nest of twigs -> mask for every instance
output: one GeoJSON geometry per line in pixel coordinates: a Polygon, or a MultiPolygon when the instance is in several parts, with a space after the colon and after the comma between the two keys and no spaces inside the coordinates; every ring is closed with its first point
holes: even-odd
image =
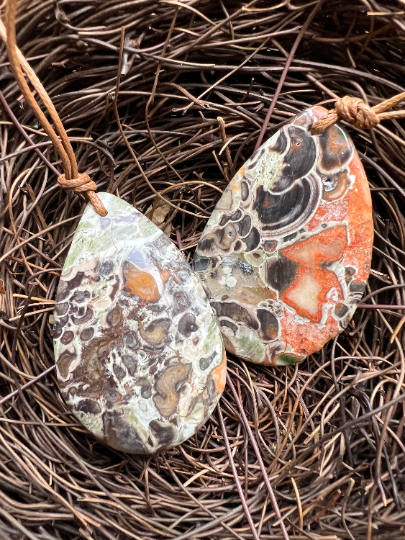
{"type": "MultiPolygon", "coordinates": [[[[279,539],[283,537],[262,471],[264,466],[290,538],[306,540],[405,538],[404,356],[405,326],[405,202],[405,122],[389,120],[368,133],[349,128],[368,174],[374,205],[375,244],[370,281],[364,299],[347,331],[297,367],[278,369],[245,364],[228,354],[230,381],[220,403],[225,430],[218,409],[198,434],[178,448],[149,458],[120,454],[100,444],[78,424],[61,399],[55,376],[52,341],[52,312],[57,281],[85,202],[82,196],[62,191],[55,180],[62,169],[50,142],[22,98],[11,73],[4,46],[0,51],[2,101],[0,125],[0,539],[80,539],[279,539]]],[[[293,43],[317,2],[225,2],[221,0],[134,0],[23,0],[19,5],[18,44],[48,91],[71,137],[81,172],[88,172],[101,189],[113,192],[153,218],[191,260],[199,236],[223,189],[237,168],[251,155],[293,43]],[[219,128],[218,116],[224,118],[225,132],[219,128]],[[135,165],[134,151],[145,174],[135,165]]],[[[348,95],[361,97],[373,105],[404,90],[405,15],[403,1],[327,0],[302,36],[266,132],[267,137],[299,111],[321,101],[331,109],[334,97],[348,95]]]]}

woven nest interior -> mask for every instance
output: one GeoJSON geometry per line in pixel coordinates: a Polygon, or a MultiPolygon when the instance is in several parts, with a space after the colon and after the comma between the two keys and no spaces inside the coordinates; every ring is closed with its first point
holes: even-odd
{"type": "MultiPolygon", "coordinates": [[[[51,144],[18,90],[3,45],[0,51],[2,102],[0,122],[0,531],[1,539],[224,539],[283,539],[263,470],[270,480],[289,538],[326,540],[405,537],[405,459],[404,414],[405,268],[405,122],[393,120],[366,132],[348,127],[368,175],[373,197],[375,240],[371,274],[365,297],[346,331],[297,367],[271,368],[246,364],[228,354],[230,381],[220,402],[225,429],[217,409],[203,428],[182,446],[151,457],[120,454],[99,443],[81,427],[65,406],[57,386],[52,346],[52,311],[59,275],[86,201],[81,195],[62,191],[55,178],[62,169],[51,144]]],[[[26,0],[19,3],[17,42],[49,93],[73,143],[80,171],[89,173],[100,189],[110,191],[153,218],[191,260],[199,236],[222,191],[236,170],[251,155],[295,39],[316,3],[295,0],[279,2],[204,0],[165,1],[81,0],[26,0]],[[218,116],[224,118],[225,134],[221,132],[218,116]],[[122,65],[117,93],[119,61],[122,65]],[[134,152],[142,168],[135,165],[134,152]]],[[[265,135],[269,136],[294,115],[317,102],[331,108],[337,96],[359,96],[373,105],[404,90],[405,6],[402,1],[326,0],[307,29],[294,56],[265,135]]]]}

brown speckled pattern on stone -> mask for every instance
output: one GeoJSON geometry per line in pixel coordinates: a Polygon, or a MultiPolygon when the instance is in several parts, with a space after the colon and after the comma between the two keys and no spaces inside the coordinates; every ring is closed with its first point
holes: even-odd
{"type": "Polygon", "coordinates": [[[186,262],[182,254],[154,224],[128,204],[112,195],[101,193],[100,197],[109,214],[101,219],[88,204],[79,225],[66,260],[57,294],[54,328],[54,342],[58,378],[64,398],[76,417],[97,437],[114,448],[132,453],[150,453],[179,444],[191,436],[207,420],[219,399],[225,384],[226,358],[218,325],[201,284],[186,262]]]}

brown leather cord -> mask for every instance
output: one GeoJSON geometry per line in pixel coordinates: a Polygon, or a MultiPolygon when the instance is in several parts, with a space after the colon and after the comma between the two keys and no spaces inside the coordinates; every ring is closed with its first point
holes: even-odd
{"type": "Polygon", "coordinates": [[[405,111],[398,111],[384,112],[405,100],[405,91],[373,107],[366,104],[361,98],[357,98],[346,96],[337,100],[335,104],[335,108],[327,113],[314,123],[311,129],[312,135],[319,135],[328,127],[339,120],[343,120],[362,130],[370,129],[377,126],[381,120],[386,119],[405,118],[405,111]]]}
{"type": "Polygon", "coordinates": [[[60,157],[65,174],[58,176],[58,182],[60,186],[78,192],[85,192],[97,213],[101,216],[107,216],[107,211],[95,191],[97,187],[95,182],[91,181],[87,174],[78,172],[78,167],[72,146],[58,114],[49,96],[38,78],[17,46],[15,29],[16,23],[17,5],[16,0],[8,0],[6,12],[6,27],[0,19],[0,35],[6,45],[10,64],[17,83],[25,99],[36,115],[44,130],[51,140],[60,157]],[[25,79],[24,72],[42,100],[54,124],[56,131],[47,119],[37,102],[25,79]],[[67,182],[72,182],[68,187],[67,182]]]}

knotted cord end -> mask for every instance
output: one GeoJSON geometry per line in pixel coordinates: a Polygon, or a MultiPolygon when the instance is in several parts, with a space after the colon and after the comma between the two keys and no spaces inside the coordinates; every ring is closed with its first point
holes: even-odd
{"type": "Polygon", "coordinates": [[[105,217],[108,213],[101,200],[95,191],[96,191],[97,187],[96,183],[92,180],[87,173],[79,173],[77,178],[71,179],[66,179],[65,174],[61,174],[57,179],[59,184],[62,188],[70,190],[74,192],[86,192],[89,199],[94,209],[100,217],[105,217]]]}
{"type": "Polygon", "coordinates": [[[339,120],[343,120],[353,125],[357,128],[363,130],[374,128],[381,122],[376,112],[360,98],[345,96],[336,101],[334,110],[330,111],[314,123],[311,129],[312,135],[319,135],[328,127],[339,120]]]}

